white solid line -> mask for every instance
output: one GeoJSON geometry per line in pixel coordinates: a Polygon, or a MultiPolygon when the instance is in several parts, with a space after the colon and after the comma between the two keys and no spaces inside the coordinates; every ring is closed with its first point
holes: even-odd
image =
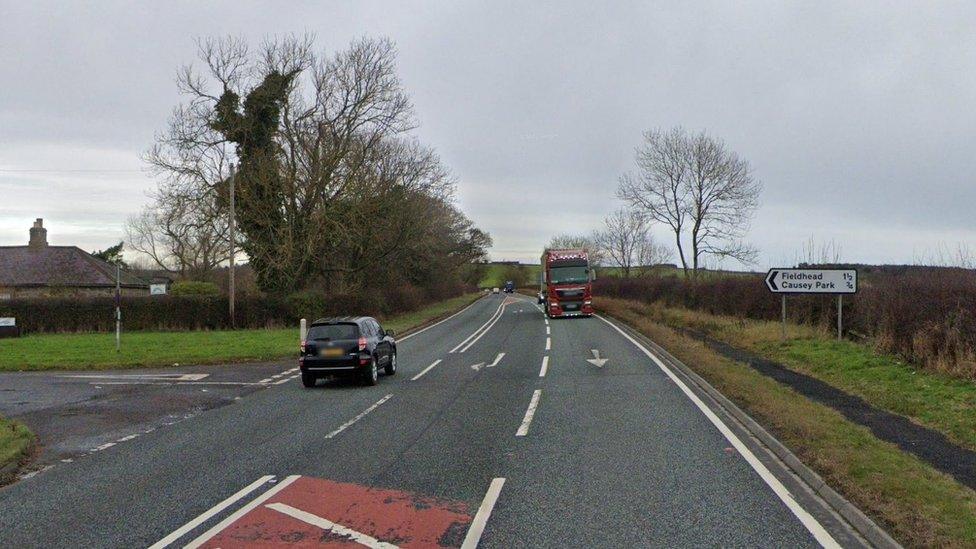
{"type": "Polygon", "coordinates": [[[263,379],[257,382],[259,384],[264,384],[269,383],[274,380],[271,379],[273,378],[265,378],[267,379],[263,379]]]}
{"type": "Polygon", "coordinates": [[[498,354],[493,362],[486,367],[493,367],[497,365],[500,361],[500,360],[507,354],[503,352],[498,354]]]}
{"type": "Polygon", "coordinates": [[[422,329],[411,333],[405,336],[398,338],[397,341],[401,342],[415,336],[450,320],[466,311],[483,298],[480,297],[461,310],[444,319],[422,329]]]}
{"type": "MultiPolygon", "coordinates": [[[[482,337],[489,332],[492,327],[503,317],[504,310],[502,310],[498,315],[477,337],[472,340],[458,352],[463,353],[465,352],[478,341],[482,337]]],[[[504,309],[505,305],[503,303],[503,309],[504,309]]]]}
{"type": "Polygon", "coordinates": [[[272,385],[277,385],[282,384],[295,379],[300,376],[296,375],[294,375],[289,377],[281,379],[272,383],[272,385]]]}
{"type": "MultiPolygon", "coordinates": [[[[460,348],[465,346],[468,342],[470,340],[481,333],[484,328],[486,332],[490,328],[489,324],[492,324],[495,320],[501,316],[506,302],[503,301],[489,319],[464,340],[448,352],[451,353],[455,353],[460,348]]],[[[460,351],[464,353],[464,350],[460,351]]]]}
{"type": "Polygon", "coordinates": [[[162,549],[180,538],[245,496],[252,492],[275,477],[272,475],[268,475],[260,478],[203,513],[194,519],[184,525],[149,547],[149,549],[162,549]]]}
{"type": "Polygon", "coordinates": [[[237,520],[272,497],[292,483],[300,477],[300,475],[291,475],[246,505],[242,507],[219,523],[185,546],[184,549],[196,549],[237,520]]]}
{"type": "Polygon", "coordinates": [[[547,337],[546,341],[545,350],[551,350],[551,338],[549,337],[547,337]]]}
{"type": "Polygon", "coordinates": [[[539,377],[545,377],[546,373],[547,373],[549,360],[549,356],[544,356],[542,361],[542,365],[540,370],[539,377]]]}
{"type": "Polygon", "coordinates": [[[394,394],[388,394],[359,414],[352,419],[343,424],[337,429],[325,436],[327,440],[333,438],[352,425],[370,413],[392,397],[394,394]]]}
{"type": "Polygon", "coordinates": [[[378,540],[368,535],[351,529],[315,515],[282,503],[273,503],[265,506],[266,507],[325,530],[335,533],[359,544],[374,549],[398,549],[398,546],[378,540]]]}
{"type": "Polygon", "coordinates": [[[534,414],[538,405],[541,394],[541,388],[534,391],[525,415],[521,424],[515,436],[526,436],[530,425],[534,416],[534,414]]]}
{"type": "Polygon", "coordinates": [[[840,546],[819,522],[795,500],[786,488],[753,453],[705,403],[653,353],[617,326],[599,315],[595,315],[601,320],[608,324],[641,350],[646,355],[676,384],[744,458],[754,470],[808,530],[824,548],[840,548],[840,546]]]}
{"type": "Polygon", "coordinates": [[[506,478],[497,478],[493,479],[464,539],[460,549],[475,549],[477,546],[483,533],[494,506],[496,503],[505,482],[506,478]]]}
{"type": "Polygon", "coordinates": [[[411,377],[411,381],[415,381],[421,377],[440,363],[443,359],[437,359],[431,364],[419,373],[412,378],[411,377]]]}

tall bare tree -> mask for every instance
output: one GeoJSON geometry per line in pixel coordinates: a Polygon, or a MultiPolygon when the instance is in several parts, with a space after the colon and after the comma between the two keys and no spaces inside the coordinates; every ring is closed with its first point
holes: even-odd
{"type": "Polygon", "coordinates": [[[655,241],[650,233],[651,224],[643,215],[632,209],[619,208],[604,219],[604,228],[594,234],[595,244],[599,247],[605,260],[621,269],[625,278],[636,274],[644,274],[649,268],[667,259],[669,252],[655,241]]]}
{"type": "Polygon", "coordinates": [[[731,258],[747,264],[754,261],[757,251],[743,241],[763,186],[754,176],[750,164],[727,147],[724,142],[703,132],[691,135],[680,127],[666,131],[656,130],[645,133],[644,142],[636,151],[636,172],[622,175],[617,195],[650,218],[668,225],[673,233],[682,267],[687,271],[701,268],[706,257],[718,259],[731,258]],[[686,252],[684,242],[690,243],[690,252],[686,252]]]}

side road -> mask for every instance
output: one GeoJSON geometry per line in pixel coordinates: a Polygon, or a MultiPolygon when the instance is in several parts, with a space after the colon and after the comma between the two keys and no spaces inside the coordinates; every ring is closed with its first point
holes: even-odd
{"type": "MultiPolygon", "coordinates": [[[[37,448],[34,461],[20,469],[20,476],[30,476],[61,463],[69,463],[195,416],[207,410],[231,404],[252,393],[295,380],[299,375],[296,362],[290,358],[265,362],[192,365],[165,368],[112,370],[73,370],[55,371],[0,373],[0,416],[16,420],[21,431],[10,431],[9,456],[4,462],[5,432],[0,435],[0,470],[8,463],[6,481],[15,479],[16,465],[23,464],[26,441],[32,439],[24,424],[37,434],[37,448]]],[[[470,306],[480,293],[439,302],[419,311],[391,319],[383,324],[396,330],[399,338],[408,337],[470,306]]],[[[291,356],[297,353],[297,326],[290,334],[291,356]]],[[[6,424],[0,419],[0,430],[6,424]]]]}

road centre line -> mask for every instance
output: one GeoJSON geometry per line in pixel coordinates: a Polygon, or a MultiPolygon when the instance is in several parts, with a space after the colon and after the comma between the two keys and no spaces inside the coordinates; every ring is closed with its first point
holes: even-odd
{"type": "Polygon", "coordinates": [[[442,359],[437,359],[431,364],[415,376],[411,378],[411,381],[415,381],[442,362],[442,359]]]}
{"type": "Polygon", "coordinates": [[[291,475],[250,502],[235,512],[194,540],[184,547],[184,549],[196,549],[200,546],[243,516],[266,501],[298,479],[301,475],[291,475]]]}
{"type": "Polygon", "coordinates": [[[258,479],[187,523],[149,547],[149,549],[161,549],[174,542],[242,498],[243,498],[258,488],[273,479],[274,475],[266,475],[258,479]]]}
{"type": "Polygon", "coordinates": [[[394,394],[387,394],[387,395],[350,420],[343,424],[338,428],[324,437],[328,439],[333,438],[349,427],[354,424],[373,411],[392,397],[394,394]]]}
{"type": "Polygon", "coordinates": [[[550,333],[550,328],[547,324],[546,329],[546,334],[549,335],[550,335],[551,331],[550,333]]]}
{"type": "Polygon", "coordinates": [[[547,355],[543,357],[542,363],[539,375],[539,377],[544,377],[547,373],[549,360],[549,356],[547,355]]]}
{"type": "Polygon", "coordinates": [[[466,311],[483,298],[478,298],[470,304],[459,311],[446,318],[419,330],[397,339],[398,343],[420,334],[441,324],[450,320],[466,311]]]}
{"type": "Polygon", "coordinates": [[[460,351],[464,352],[466,349],[465,345],[473,338],[476,336],[480,337],[479,333],[483,333],[482,330],[487,331],[492,326],[490,326],[495,320],[501,316],[505,304],[504,300],[489,319],[469,336],[455,347],[448,352],[450,353],[454,353],[463,347],[465,348],[460,351]]]}
{"type": "Polygon", "coordinates": [[[271,384],[275,385],[278,385],[295,379],[300,376],[300,374],[296,374],[286,378],[281,379],[271,384]]]}
{"type": "Polygon", "coordinates": [[[491,483],[481,504],[461,545],[461,549],[475,549],[478,544],[486,526],[490,516],[506,480],[505,478],[494,478],[491,483]]]}
{"type": "Polygon", "coordinates": [[[840,546],[819,522],[795,500],[786,488],[723,421],[667,366],[653,353],[620,328],[600,315],[595,315],[622,335],[639,349],[659,367],[682,391],[736,449],[759,476],[773,491],[787,507],[800,521],[821,545],[826,548],[839,548],[840,546]]]}
{"type": "Polygon", "coordinates": [[[398,549],[398,546],[381,541],[368,535],[346,527],[310,513],[290,506],[283,503],[273,503],[264,506],[301,521],[331,532],[372,549],[398,549]]]}
{"type": "Polygon", "coordinates": [[[547,336],[546,341],[545,350],[551,350],[551,338],[547,336]]]}
{"type": "Polygon", "coordinates": [[[536,389],[533,394],[525,415],[521,424],[517,431],[516,436],[526,436],[531,423],[537,408],[541,394],[541,389],[536,389]]]}

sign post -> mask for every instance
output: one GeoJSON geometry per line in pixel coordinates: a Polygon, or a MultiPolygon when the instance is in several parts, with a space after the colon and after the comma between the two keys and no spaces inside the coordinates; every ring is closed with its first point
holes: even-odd
{"type": "Polygon", "coordinates": [[[843,329],[842,296],[846,294],[855,294],[857,290],[857,271],[853,269],[807,269],[773,268],[768,271],[765,282],[770,292],[782,294],[782,339],[786,340],[786,294],[825,294],[838,296],[838,339],[842,338],[843,329]]]}

